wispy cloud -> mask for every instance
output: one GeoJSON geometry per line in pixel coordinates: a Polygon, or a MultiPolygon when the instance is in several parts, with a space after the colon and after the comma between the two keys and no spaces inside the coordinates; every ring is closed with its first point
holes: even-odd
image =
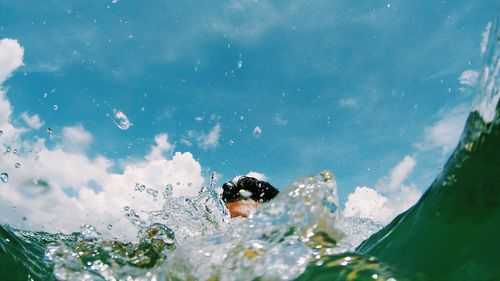
{"type": "Polygon", "coordinates": [[[413,170],[416,165],[416,161],[414,157],[408,155],[392,169],[389,175],[379,180],[378,184],[380,190],[385,191],[393,191],[401,187],[402,183],[406,180],[413,170]]]}
{"type": "Polygon", "coordinates": [[[431,126],[426,128],[424,132],[424,142],[420,146],[426,149],[442,148],[443,154],[446,154],[457,145],[458,141],[465,124],[465,121],[469,112],[468,107],[464,105],[460,105],[449,110],[445,111],[440,114],[441,118],[431,126]]]}
{"type": "Polygon", "coordinates": [[[275,124],[280,126],[284,126],[288,124],[288,120],[283,117],[282,116],[280,113],[276,113],[274,116],[272,121],[274,125],[275,124]]]}
{"type": "Polygon", "coordinates": [[[340,106],[345,107],[349,107],[354,108],[358,106],[358,103],[356,99],[354,98],[343,98],[338,101],[338,102],[340,106]]]}
{"type": "Polygon", "coordinates": [[[217,148],[219,146],[219,142],[221,131],[221,126],[218,122],[207,134],[203,131],[199,131],[191,130],[187,131],[186,136],[180,141],[184,144],[190,146],[195,142],[198,146],[198,147],[204,150],[213,149],[217,148]]]}
{"type": "Polygon", "coordinates": [[[224,15],[223,17],[219,16],[213,19],[212,27],[214,31],[228,36],[238,41],[244,40],[247,41],[257,39],[268,30],[279,23],[281,15],[280,11],[274,7],[273,3],[268,1],[234,0],[236,1],[231,1],[223,7],[224,15]]]}
{"type": "Polygon", "coordinates": [[[471,87],[476,85],[479,74],[479,72],[472,70],[468,69],[470,70],[466,70],[460,75],[459,80],[460,84],[464,86],[468,86],[471,87]]]}
{"type": "Polygon", "coordinates": [[[30,116],[27,112],[23,112],[21,115],[22,120],[30,127],[36,130],[40,129],[43,125],[44,123],[37,114],[30,116]]]}

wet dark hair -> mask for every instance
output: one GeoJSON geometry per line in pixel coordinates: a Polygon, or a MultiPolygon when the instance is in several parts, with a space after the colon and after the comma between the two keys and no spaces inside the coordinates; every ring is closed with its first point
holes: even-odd
{"type": "Polygon", "coordinates": [[[243,177],[239,178],[236,182],[230,181],[222,185],[223,191],[222,198],[225,203],[230,203],[238,200],[245,199],[251,199],[258,202],[267,202],[274,198],[279,192],[277,189],[267,182],[258,180],[256,178],[243,176],[243,177]]]}

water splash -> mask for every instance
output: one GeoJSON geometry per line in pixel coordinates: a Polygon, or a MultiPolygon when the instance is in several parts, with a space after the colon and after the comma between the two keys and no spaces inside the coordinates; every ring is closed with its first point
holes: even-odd
{"type": "Polygon", "coordinates": [[[232,280],[236,278],[244,280],[251,280],[255,278],[278,280],[288,280],[298,277],[310,263],[336,252],[336,244],[343,236],[342,232],[335,227],[335,222],[338,217],[338,200],[336,194],[336,182],[331,172],[325,172],[318,175],[304,178],[297,181],[268,204],[263,204],[250,219],[235,219],[231,220],[224,232],[220,232],[213,235],[205,236],[182,245],[172,253],[172,257],[166,267],[167,272],[179,279],[194,279],[205,280],[211,278],[221,280],[232,280]]]}
{"type": "MultiPolygon", "coordinates": [[[[202,188],[197,197],[171,197],[171,184],[165,188],[164,196],[153,200],[163,200],[162,208],[155,211],[143,211],[124,206],[124,214],[137,229],[137,243],[104,239],[94,226],[84,224],[79,232],[67,236],[57,235],[46,242],[45,260],[51,264],[54,278],[58,280],[213,280],[288,280],[321,274],[326,270],[345,276],[377,276],[376,280],[393,280],[391,270],[370,256],[345,252],[351,249],[358,233],[338,228],[343,225],[362,226],[365,222],[346,222],[339,216],[335,177],[331,172],[323,172],[317,175],[302,178],[283,191],[273,201],[261,205],[250,219],[231,219],[219,195],[215,190],[217,175],[212,173],[209,185],[202,188]]],[[[107,230],[111,229],[113,225],[107,224],[107,230]]],[[[361,231],[364,238],[368,232],[361,231]]]]}

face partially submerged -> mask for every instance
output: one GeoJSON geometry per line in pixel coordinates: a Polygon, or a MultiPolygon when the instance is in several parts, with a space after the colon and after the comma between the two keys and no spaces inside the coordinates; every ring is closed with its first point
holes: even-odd
{"type": "Polygon", "coordinates": [[[256,208],[261,204],[251,199],[240,199],[242,200],[238,200],[228,203],[226,203],[226,207],[228,210],[230,214],[231,218],[238,217],[242,217],[246,218],[250,215],[254,213],[256,209],[256,208]]]}

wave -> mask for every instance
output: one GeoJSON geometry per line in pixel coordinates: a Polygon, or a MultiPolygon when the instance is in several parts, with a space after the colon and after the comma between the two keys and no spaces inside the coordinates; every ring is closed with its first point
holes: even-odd
{"type": "Polygon", "coordinates": [[[500,66],[499,53],[499,36],[497,23],[489,30],[488,50],[485,56],[485,65],[483,69],[475,109],[469,116],[458,146],[447,162],[442,172],[435,180],[416,205],[396,218],[393,222],[360,245],[358,252],[375,256],[396,268],[400,274],[407,277],[420,276],[433,280],[498,280],[500,276],[500,268],[498,264],[500,257],[500,244],[497,239],[500,235],[500,135],[499,70],[500,66]]]}

